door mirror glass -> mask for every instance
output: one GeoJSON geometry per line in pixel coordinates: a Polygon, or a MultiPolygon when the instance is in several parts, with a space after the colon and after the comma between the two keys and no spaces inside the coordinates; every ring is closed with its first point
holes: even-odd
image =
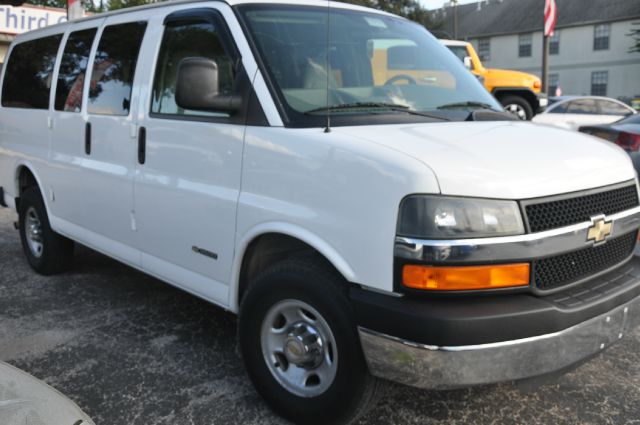
{"type": "Polygon", "coordinates": [[[471,57],[469,56],[465,56],[463,60],[464,64],[467,69],[471,70],[473,66],[471,57]]]}
{"type": "Polygon", "coordinates": [[[177,105],[181,108],[199,111],[225,111],[230,112],[237,111],[240,107],[241,102],[238,96],[226,96],[220,94],[219,78],[219,71],[217,62],[211,59],[199,57],[189,57],[181,60],[178,69],[175,98],[177,105]]]}

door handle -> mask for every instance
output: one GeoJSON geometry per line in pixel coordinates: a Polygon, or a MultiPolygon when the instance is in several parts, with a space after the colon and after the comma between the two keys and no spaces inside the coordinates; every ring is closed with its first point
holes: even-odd
{"type": "Polygon", "coordinates": [[[85,125],[85,151],[86,155],[90,155],[91,153],[91,125],[88,121],[85,125]]]}
{"type": "Polygon", "coordinates": [[[138,134],[138,160],[139,164],[144,164],[146,160],[146,128],[141,126],[139,129],[138,134]]]}

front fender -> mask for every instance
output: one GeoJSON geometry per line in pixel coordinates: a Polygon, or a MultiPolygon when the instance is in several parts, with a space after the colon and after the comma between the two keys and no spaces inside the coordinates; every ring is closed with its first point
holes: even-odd
{"type": "Polygon", "coordinates": [[[240,281],[240,274],[244,258],[248,248],[255,239],[263,235],[276,233],[288,236],[299,240],[312,247],[317,251],[337,269],[346,280],[353,281],[355,277],[355,272],[346,260],[332,245],[322,238],[307,229],[300,226],[284,222],[265,222],[257,225],[251,228],[242,235],[239,235],[236,240],[236,253],[233,264],[231,280],[231,286],[229,292],[229,309],[236,313],[239,309],[238,301],[240,281]]]}

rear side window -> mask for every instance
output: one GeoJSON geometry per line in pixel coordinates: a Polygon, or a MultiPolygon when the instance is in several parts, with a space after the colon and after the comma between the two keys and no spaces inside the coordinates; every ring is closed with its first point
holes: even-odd
{"type": "Polygon", "coordinates": [[[38,109],[48,109],[53,71],[62,35],[55,35],[20,43],[14,47],[8,61],[3,84],[2,97],[2,106],[7,107],[38,109]]]}
{"type": "Polygon", "coordinates": [[[125,116],[129,114],[133,81],[139,52],[146,27],[146,22],[134,22],[123,24],[107,26],[103,31],[94,60],[90,83],[88,109],[89,113],[107,115],[118,115],[125,116]]]}
{"type": "Polygon", "coordinates": [[[218,26],[212,22],[194,22],[166,26],[156,68],[153,90],[153,99],[151,112],[155,114],[220,117],[229,116],[225,113],[204,112],[185,110],[176,104],[175,95],[178,68],[182,59],[190,57],[201,57],[214,60],[218,64],[219,75],[220,95],[227,95],[233,92],[234,75],[232,59],[225,51],[218,26]]]}
{"type": "Polygon", "coordinates": [[[607,115],[611,115],[626,116],[632,112],[620,104],[614,102],[603,100],[599,100],[598,103],[600,107],[601,114],[607,115]]]}
{"type": "Polygon", "coordinates": [[[97,30],[94,28],[71,33],[67,41],[61,61],[58,78],[55,101],[55,109],[59,111],[78,112],[82,109],[82,101],[83,89],[90,51],[97,30]]]}

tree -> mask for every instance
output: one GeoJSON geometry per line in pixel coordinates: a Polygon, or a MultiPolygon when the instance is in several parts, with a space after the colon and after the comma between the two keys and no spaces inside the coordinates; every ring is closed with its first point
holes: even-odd
{"type": "MultiPolygon", "coordinates": [[[[66,9],[67,7],[67,0],[25,0],[25,4],[26,3],[33,5],[66,9]]],[[[105,11],[102,0],[97,0],[94,4],[94,0],[81,0],[85,10],[94,13],[105,11]]]]}
{"type": "Polygon", "coordinates": [[[25,1],[25,2],[33,5],[51,7],[58,8],[62,8],[66,9],[67,5],[67,4],[66,0],[32,0],[30,1],[25,1]]]}
{"type": "Polygon", "coordinates": [[[156,2],[157,1],[151,0],[107,0],[107,10],[114,10],[143,5],[156,2]]]}
{"type": "MultiPolygon", "coordinates": [[[[633,38],[634,42],[633,46],[629,48],[629,53],[638,52],[640,52],[640,27],[636,28],[633,28],[629,34],[626,34],[629,36],[633,38]]],[[[636,22],[631,25],[637,26],[640,26],[640,22],[636,22]]]]}
{"type": "Polygon", "coordinates": [[[417,0],[338,0],[343,2],[372,8],[386,11],[407,18],[420,24],[431,30],[438,29],[442,26],[442,22],[435,22],[428,10],[421,6],[417,0]]]}

